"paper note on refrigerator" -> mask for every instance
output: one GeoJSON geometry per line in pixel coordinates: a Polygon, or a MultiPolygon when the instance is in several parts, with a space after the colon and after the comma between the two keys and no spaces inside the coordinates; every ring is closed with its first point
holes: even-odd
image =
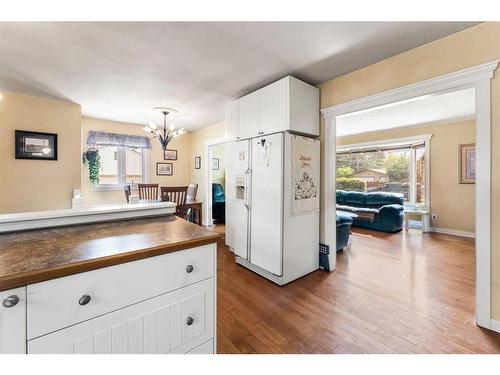
{"type": "Polygon", "coordinates": [[[256,163],[260,165],[267,166],[269,166],[269,161],[271,153],[271,142],[263,140],[262,140],[258,142],[258,147],[256,157],[256,163]]]}
{"type": "Polygon", "coordinates": [[[300,214],[310,211],[319,210],[319,173],[320,157],[319,148],[314,139],[297,136],[291,138],[291,145],[292,161],[291,165],[292,169],[292,187],[293,191],[292,198],[292,214],[300,214]]]}

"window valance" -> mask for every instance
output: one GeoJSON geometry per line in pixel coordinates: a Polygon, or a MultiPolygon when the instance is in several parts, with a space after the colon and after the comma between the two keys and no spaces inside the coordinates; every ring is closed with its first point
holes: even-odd
{"type": "Polygon", "coordinates": [[[87,140],[87,144],[91,146],[121,146],[133,148],[151,148],[150,138],[142,136],[129,135],[123,134],[119,134],[97,131],[89,131],[87,140]]]}

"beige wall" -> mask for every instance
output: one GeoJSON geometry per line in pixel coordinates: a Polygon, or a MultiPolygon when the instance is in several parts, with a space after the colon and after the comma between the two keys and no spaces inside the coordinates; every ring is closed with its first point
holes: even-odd
{"type": "MultiPolygon", "coordinates": [[[[500,23],[494,22],[487,22],[424,45],[369,66],[337,78],[320,85],[321,107],[326,107],[427,79],[490,61],[500,59],[500,23]]],[[[492,81],[492,199],[492,262],[491,266],[492,288],[492,315],[494,319],[500,320],[500,231],[494,229],[500,227],[500,79],[497,72],[492,81]]],[[[322,124],[322,135],[324,135],[324,124],[322,124]]]]}
{"type": "Polygon", "coordinates": [[[398,129],[343,137],[337,139],[337,144],[342,145],[398,138],[428,134],[432,134],[430,160],[430,188],[431,198],[430,205],[431,213],[437,214],[437,221],[431,221],[431,226],[440,228],[470,232],[474,232],[475,216],[475,185],[469,184],[459,184],[459,171],[458,167],[459,161],[458,144],[475,143],[475,125],[473,121],[450,124],[444,124],[398,129]]]}
{"type": "MultiPolygon", "coordinates": [[[[152,139],[152,148],[150,151],[150,183],[158,183],[162,186],[185,186],[189,184],[190,180],[190,134],[188,133],[173,140],[169,147],[178,151],[178,161],[169,161],[163,160],[163,152],[158,141],[152,139]],[[156,162],[167,162],[173,164],[173,176],[156,176],[156,162]]],[[[125,134],[145,136],[146,134],[139,125],[84,117],[82,120],[82,143],[83,151],[87,149],[86,141],[89,130],[93,130],[111,132],[121,134],[125,134]]],[[[81,179],[82,183],[82,193],[85,199],[86,205],[112,204],[125,202],[125,196],[123,191],[93,191],[88,176],[88,167],[83,167],[81,179]]]]}
{"type": "Polygon", "coordinates": [[[0,213],[9,213],[60,209],[71,208],[72,190],[80,187],[80,173],[81,157],[79,153],[81,134],[80,130],[81,122],[81,107],[76,104],[62,102],[2,92],[3,98],[0,103],[0,213]],[[14,130],[22,130],[58,133],[58,161],[28,160],[15,160],[14,130]]]}
{"type": "Polygon", "coordinates": [[[219,183],[223,185],[225,190],[225,144],[218,144],[213,146],[212,147],[212,158],[215,158],[219,159],[219,170],[212,170],[212,182],[219,183]]]}
{"type": "MultiPolygon", "coordinates": [[[[205,153],[205,142],[214,139],[225,137],[225,122],[220,122],[215,124],[214,124],[195,131],[191,133],[191,159],[190,163],[191,167],[191,183],[198,183],[198,189],[197,200],[204,202],[205,192],[205,175],[207,166],[210,167],[210,163],[206,160],[205,153]],[[201,157],[201,169],[194,169],[194,159],[197,155],[201,157]]],[[[204,205],[203,209],[205,209],[204,205]]]]}

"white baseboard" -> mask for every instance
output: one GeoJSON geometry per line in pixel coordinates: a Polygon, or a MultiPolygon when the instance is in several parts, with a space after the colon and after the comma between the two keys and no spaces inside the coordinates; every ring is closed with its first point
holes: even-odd
{"type": "Polygon", "coordinates": [[[496,332],[500,333],[500,321],[492,319],[491,318],[490,329],[496,332]]]}
{"type": "Polygon", "coordinates": [[[433,232],[439,233],[452,235],[466,237],[471,238],[475,238],[475,233],[473,232],[464,231],[456,230],[451,229],[434,227],[430,227],[428,231],[433,232]]]}
{"type": "MultiPolygon", "coordinates": [[[[434,227],[430,226],[432,227],[429,227],[429,232],[433,232],[459,236],[471,238],[475,238],[475,233],[471,232],[456,230],[444,228],[434,227]]],[[[422,226],[420,221],[416,221],[410,220],[409,223],[410,228],[414,229],[418,229],[421,230],[422,226]]]]}

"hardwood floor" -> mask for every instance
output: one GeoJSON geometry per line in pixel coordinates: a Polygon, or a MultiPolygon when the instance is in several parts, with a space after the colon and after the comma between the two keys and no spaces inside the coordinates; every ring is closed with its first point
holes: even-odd
{"type": "Polygon", "coordinates": [[[500,353],[500,335],[477,327],[474,322],[474,240],[435,233],[425,234],[412,230],[395,234],[388,234],[353,228],[351,246],[338,255],[337,271],[330,273],[317,271],[283,287],[278,286],[235,263],[232,254],[221,240],[218,246],[218,353],[500,353]]]}

